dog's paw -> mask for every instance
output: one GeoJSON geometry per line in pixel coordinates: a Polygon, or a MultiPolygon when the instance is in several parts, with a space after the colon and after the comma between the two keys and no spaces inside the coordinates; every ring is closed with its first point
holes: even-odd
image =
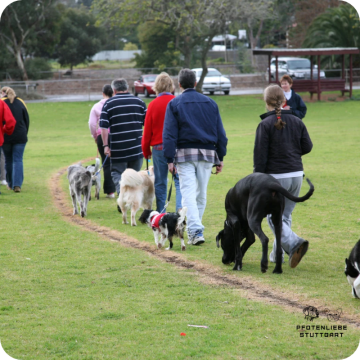
{"type": "Polygon", "coordinates": [[[266,273],[268,269],[268,262],[264,263],[261,263],[261,271],[262,273],[266,273]]]}
{"type": "Polygon", "coordinates": [[[239,265],[235,265],[233,269],[235,271],[241,271],[242,269],[243,268],[239,265]]]}
{"type": "Polygon", "coordinates": [[[131,226],[137,226],[136,221],[134,224],[132,221],[131,226]]]}
{"type": "Polygon", "coordinates": [[[126,220],[126,223],[125,221],[121,221],[123,222],[121,223],[126,225],[129,224],[126,220]]]}
{"type": "Polygon", "coordinates": [[[157,245],[158,249],[161,249],[162,247],[161,243],[160,243],[157,245]]]}
{"type": "Polygon", "coordinates": [[[275,266],[275,269],[273,271],[274,274],[282,274],[282,272],[283,272],[281,268],[279,269],[278,270],[275,266]]]}
{"type": "Polygon", "coordinates": [[[85,217],[85,212],[83,211],[81,211],[81,217],[85,217]]]}
{"type": "Polygon", "coordinates": [[[185,251],[186,249],[185,245],[184,247],[183,245],[181,248],[182,251],[185,251]]]}

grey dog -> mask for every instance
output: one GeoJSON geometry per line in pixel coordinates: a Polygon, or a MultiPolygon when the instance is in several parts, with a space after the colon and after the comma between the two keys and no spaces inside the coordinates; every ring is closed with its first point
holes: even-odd
{"type": "MultiPolygon", "coordinates": [[[[95,197],[98,201],[101,187],[101,175],[99,170],[100,168],[100,159],[98,158],[96,158],[96,163],[92,165],[86,167],[86,170],[90,171],[92,176],[92,186],[96,185],[95,186],[95,197]]],[[[90,196],[89,200],[91,200],[91,193],[90,191],[90,196]]]]}
{"type": "Polygon", "coordinates": [[[91,184],[92,176],[90,172],[80,165],[72,165],[68,167],[68,175],[70,194],[72,198],[73,206],[74,210],[73,215],[78,214],[77,203],[79,204],[80,208],[80,212],[82,217],[86,216],[87,209],[87,205],[90,197],[91,184]]]}

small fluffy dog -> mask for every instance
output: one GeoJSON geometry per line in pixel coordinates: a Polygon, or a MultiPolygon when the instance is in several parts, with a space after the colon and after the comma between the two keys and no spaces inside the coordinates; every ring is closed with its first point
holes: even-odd
{"type": "Polygon", "coordinates": [[[122,224],[128,224],[126,214],[128,209],[131,209],[131,226],[136,226],[135,216],[140,207],[144,209],[151,209],[155,195],[154,182],[154,170],[153,166],[149,166],[149,173],[145,170],[137,172],[132,169],[126,169],[122,174],[120,182],[120,194],[118,200],[117,200],[119,212],[122,212],[123,220],[122,224]]]}
{"type": "Polygon", "coordinates": [[[170,245],[166,250],[172,249],[173,245],[172,239],[174,235],[180,238],[181,242],[181,247],[182,251],[185,251],[185,244],[183,236],[185,230],[186,224],[185,217],[187,212],[187,208],[183,207],[178,213],[170,213],[160,214],[159,212],[151,210],[144,210],[142,214],[139,219],[140,223],[146,224],[153,229],[155,241],[155,243],[159,249],[163,246],[168,238],[170,245]],[[159,235],[161,235],[161,239],[159,241],[159,235]]]}
{"type": "Polygon", "coordinates": [[[352,293],[353,297],[358,298],[360,298],[360,240],[359,240],[354,247],[351,252],[348,259],[346,257],[345,262],[345,274],[349,283],[352,288],[352,293]]]}
{"type": "Polygon", "coordinates": [[[86,216],[87,210],[87,205],[90,197],[91,183],[91,173],[82,166],[80,165],[72,165],[68,167],[68,177],[70,193],[72,199],[73,205],[74,210],[73,215],[78,214],[77,203],[79,204],[80,208],[80,212],[82,217],[86,216]]]}
{"type": "MultiPolygon", "coordinates": [[[[96,185],[95,186],[95,197],[98,201],[99,199],[99,197],[101,185],[101,175],[98,171],[100,168],[100,159],[98,158],[96,158],[95,164],[88,166],[85,168],[91,173],[92,177],[92,186],[96,185]]],[[[90,196],[89,200],[91,200],[91,190],[90,192],[90,196]]]]}

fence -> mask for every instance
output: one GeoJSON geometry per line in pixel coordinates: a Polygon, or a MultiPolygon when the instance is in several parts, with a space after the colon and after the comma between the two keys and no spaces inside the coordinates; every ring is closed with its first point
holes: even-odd
{"type": "MultiPolygon", "coordinates": [[[[24,81],[13,81],[5,80],[0,82],[0,86],[8,86],[12,87],[23,96],[28,99],[61,98],[65,96],[69,98],[81,95],[89,100],[95,98],[101,97],[101,91],[104,84],[110,84],[112,80],[121,77],[126,78],[128,82],[131,91],[134,83],[144,73],[152,72],[155,69],[141,69],[129,68],[127,69],[111,69],[107,70],[103,69],[89,70],[59,71],[53,72],[51,80],[41,80],[22,82],[24,81]]],[[[268,84],[267,77],[267,72],[256,73],[252,74],[241,74],[237,66],[233,65],[214,65],[221,73],[231,80],[231,90],[242,89],[264,88],[268,84]]],[[[360,85],[360,68],[358,69],[353,69],[353,85],[360,85]]],[[[329,77],[332,75],[341,76],[341,70],[326,70],[326,76],[329,77]]],[[[179,88],[177,76],[172,76],[176,88],[175,93],[179,93],[179,88]]],[[[167,68],[168,72],[178,73],[180,68],[167,68]]],[[[349,81],[349,70],[346,68],[346,82],[348,87],[349,81]]],[[[213,77],[214,81],[220,80],[213,77]]]]}

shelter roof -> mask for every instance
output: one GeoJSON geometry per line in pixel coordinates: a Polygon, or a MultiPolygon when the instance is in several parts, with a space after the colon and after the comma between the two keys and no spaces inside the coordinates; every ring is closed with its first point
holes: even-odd
{"type": "Polygon", "coordinates": [[[253,52],[254,55],[260,55],[281,56],[298,56],[321,55],[331,55],[354,54],[359,54],[359,49],[355,47],[346,47],[342,48],[300,48],[296,49],[290,48],[280,48],[258,49],[254,49],[253,52]]]}

